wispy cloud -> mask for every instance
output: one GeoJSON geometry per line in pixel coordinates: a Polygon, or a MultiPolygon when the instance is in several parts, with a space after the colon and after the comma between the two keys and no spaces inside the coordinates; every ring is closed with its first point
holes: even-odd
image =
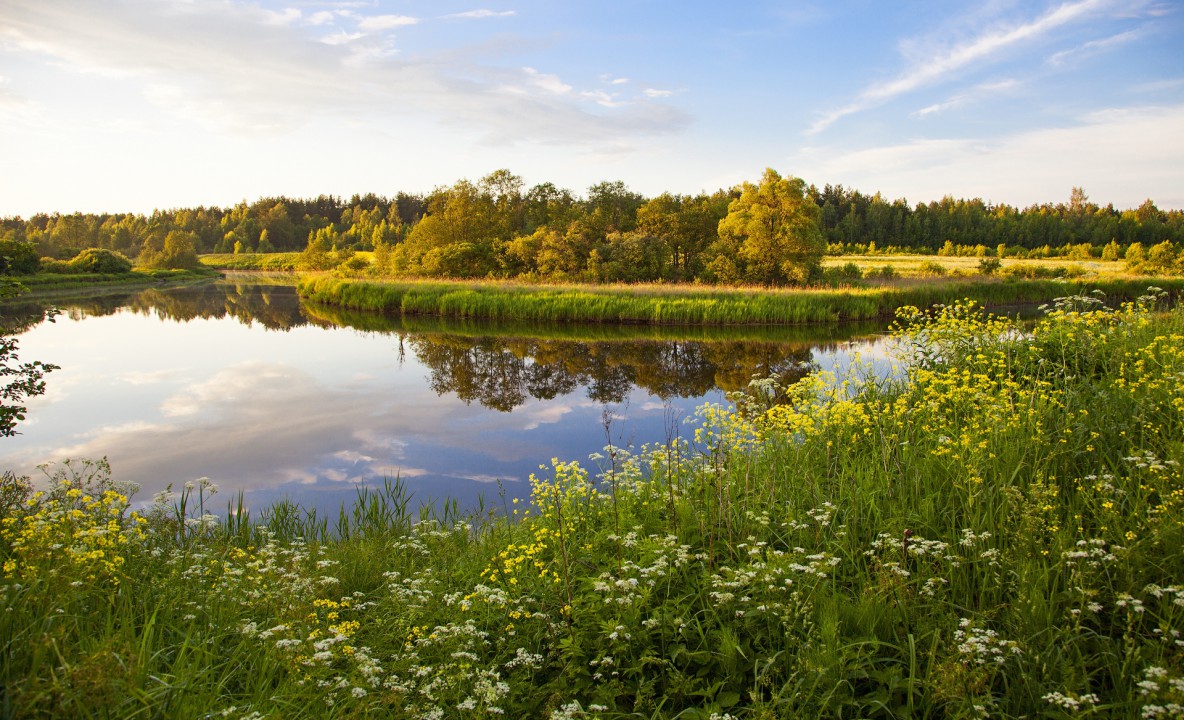
{"type": "Polygon", "coordinates": [[[565,83],[556,75],[540,73],[533,68],[528,67],[524,67],[523,71],[527,76],[528,82],[537,87],[549,93],[560,95],[567,94],[572,90],[572,86],[565,83]]]}
{"type": "Polygon", "coordinates": [[[452,14],[442,16],[446,18],[465,19],[478,19],[498,17],[509,17],[517,15],[516,11],[495,11],[487,9],[480,9],[452,14]]]}
{"type": "Polygon", "coordinates": [[[917,111],[916,115],[922,117],[959,108],[979,102],[985,98],[1014,88],[1020,84],[1015,78],[1001,81],[980,84],[966,92],[954,95],[942,102],[927,106],[917,111]]]}
{"type": "Polygon", "coordinates": [[[992,139],[972,137],[915,140],[855,150],[820,146],[804,151],[791,160],[796,172],[808,179],[819,178],[863,188],[880,190],[890,197],[909,196],[910,201],[928,201],[950,194],[1018,205],[1049,201],[1049,193],[1059,188],[1067,195],[1071,187],[1083,184],[1083,178],[1094,178],[1087,190],[1100,203],[1112,202],[1119,207],[1135,207],[1149,196],[1163,207],[1180,207],[1184,202],[1184,139],[1178,129],[1184,126],[1184,105],[1116,108],[1085,114],[1075,124],[1024,131],[992,139]],[[1163,196],[1162,188],[1178,189],[1173,196],[1163,196]]]}
{"type": "Polygon", "coordinates": [[[1135,29],[1113,35],[1102,39],[1090,41],[1071,49],[1055,53],[1048,58],[1048,64],[1056,66],[1062,65],[1068,60],[1093,55],[1111,48],[1123,45],[1138,39],[1144,35],[1144,29],[1135,29]]]}
{"type": "MultiPolygon", "coordinates": [[[[243,135],[274,134],[292,130],[319,117],[333,116],[389,128],[393,119],[428,120],[466,127],[485,140],[500,142],[571,142],[587,146],[613,147],[639,135],[674,132],[688,124],[686,114],[640,93],[629,101],[587,97],[554,73],[498,64],[511,51],[482,39],[473,45],[421,51],[413,59],[400,56],[390,29],[409,29],[427,20],[396,14],[366,15],[366,7],[327,9],[322,3],[314,14],[269,11],[245,2],[192,3],[185,0],[114,0],[99,7],[86,0],[6,0],[0,3],[0,39],[11,52],[75,71],[117,78],[169,113],[217,131],[243,135]]],[[[477,10],[459,14],[467,18],[504,17],[508,12],[477,10]]]]}
{"type": "Polygon", "coordinates": [[[1002,52],[1022,43],[1033,41],[1064,25],[1083,19],[1107,6],[1110,0],[1078,0],[1060,5],[1034,20],[987,32],[959,45],[918,59],[909,70],[891,80],[868,87],[850,103],[826,114],[811,126],[808,134],[818,134],[843,117],[858,113],[920,88],[938,83],[971,66],[989,63],[1002,52]]]}
{"type": "Polygon", "coordinates": [[[365,17],[358,24],[359,29],[366,31],[379,31],[419,24],[420,20],[418,18],[407,16],[386,14],[388,15],[378,15],[365,17]]]}

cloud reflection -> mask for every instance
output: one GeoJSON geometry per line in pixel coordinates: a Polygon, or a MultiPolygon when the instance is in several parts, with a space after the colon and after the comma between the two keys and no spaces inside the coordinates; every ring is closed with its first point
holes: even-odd
{"type": "Polygon", "coordinates": [[[96,315],[37,329],[58,338],[54,352],[76,354],[52,359],[71,369],[70,394],[57,398],[54,412],[31,413],[46,422],[24,426],[27,435],[4,447],[0,463],[26,474],[44,460],[108,457],[118,478],[142,485],[141,498],[198,477],[209,477],[232,496],[241,490],[249,507],[261,508],[283,496],[331,508],[352,498],[357,486],[399,477],[418,501],[456,496],[467,507],[501,482],[508,497],[528,495],[526,477],[552,458],[583,459],[605,445],[604,414],[609,414],[614,442],[649,442],[665,438],[668,412],[686,416],[705,394],[746,384],[753,375],[778,370],[799,376],[814,353],[809,344],[726,340],[588,340],[394,329],[375,332],[348,331],[319,320],[312,326],[300,306],[281,301],[291,289],[268,288],[267,325],[251,318],[252,291],[228,283],[192,293],[201,300],[193,307],[183,303],[184,292],[146,294],[130,300],[131,313],[104,306],[96,315]],[[113,350],[103,363],[94,363],[95,342],[113,350]],[[226,291],[235,294],[234,314],[216,297],[226,291]],[[159,320],[198,318],[192,326],[159,320]],[[399,346],[413,350],[399,361],[399,346]]]}

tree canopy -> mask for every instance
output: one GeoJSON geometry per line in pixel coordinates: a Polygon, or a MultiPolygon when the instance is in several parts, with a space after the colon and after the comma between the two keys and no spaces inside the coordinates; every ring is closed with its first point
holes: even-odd
{"type": "Polygon", "coordinates": [[[720,245],[732,251],[721,257],[731,263],[737,279],[752,283],[767,284],[804,283],[819,274],[825,246],[819,227],[820,209],[806,197],[806,185],[801,179],[793,177],[782,178],[774,169],[766,169],[759,185],[744,183],[739,197],[730,203],[727,216],[718,225],[720,245]]]}

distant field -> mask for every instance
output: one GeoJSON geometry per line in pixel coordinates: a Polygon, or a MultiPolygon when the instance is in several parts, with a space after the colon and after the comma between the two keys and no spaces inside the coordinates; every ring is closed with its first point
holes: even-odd
{"type": "MultiPolygon", "coordinates": [[[[898,274],[905,277],[926,275],[922,267],[926,263],[933,263],[942,266],[949,273],[959,272],[969,275],[979,273],[979,264],[983,258],[975,257],[956,257],[913,255],[847,255],[825,257],[823,267],[840,267],[850,262],[855,264],[862,271],[890,267],[898,274]]],[[[1002,269],[1018,265],[1023,266],[1045,268],[1051,271],[1063,268],[1080,269],[1081,274],[1116,275],[1127,275],[1124,261],[1104,261],[1099,259],[1077,260],[1066,258],[1034,259],[1020,259],[1008,258],[1002,260],[1002,269]]]]}

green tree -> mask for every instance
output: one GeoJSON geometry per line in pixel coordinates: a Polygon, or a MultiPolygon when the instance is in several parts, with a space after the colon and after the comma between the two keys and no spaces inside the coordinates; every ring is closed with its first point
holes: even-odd
{"type": "Polygon", "coordinates": [[[307,246],[300,254],[300,265],[306,269],[315,270],[326,270],[332,268],[334,264],[334,259],[331,253],[338,235],[331,227],[325,227],[311,233],[307,246]]]}
{"type": "Polygon", "coordinates": [[[141,253],[138,259],[139,266],[156,269],[194,269],[200,266],[196,253],[197,237],[194,232],[188,231],[173,230],[166,235],[163,244],[159,250],[147,246],[141,253]]]}
{"type": "Polygon", "coordinates": [[[796,176],[783,178],[774,170],[767,168],[759,185],[744,182],[740,197],[730,203],[727,216],[719,223],[719,237],[725,248],[734,250],[736,267],[744,281],[766,284],[803,283],[819,274],[825,244],[820,228],[820,211],[818,205],[806,197],[806,184],[796,176]]]}

